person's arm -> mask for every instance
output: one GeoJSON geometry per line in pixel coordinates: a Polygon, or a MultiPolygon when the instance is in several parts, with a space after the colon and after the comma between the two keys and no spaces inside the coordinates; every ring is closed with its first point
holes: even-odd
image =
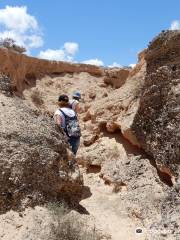
{"type": "Polygon", "coordinates": [[[78,101],[75,105],[75,109],[74,109],[76,113],[79,113],[80,109],[79,103],[78,101]]]}
{"type": "Polygon", "coordinates": [[[55,116],[55,124],[58,124],[56,125],[61,126],[61,121],[62,123],[61,116],[57,114],[55,116]]]}

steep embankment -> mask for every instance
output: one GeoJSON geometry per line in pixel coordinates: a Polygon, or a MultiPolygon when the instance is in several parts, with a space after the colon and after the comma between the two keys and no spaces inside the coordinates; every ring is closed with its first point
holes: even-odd
{"type": "Polygon", "coordinates": [[[1,160],[0,177],[0,213],[5,212],[11,209],[22,209],[28,206],[35,206],[50,200],[56,200],[61,199],[66,196],[70,199],[73,194],[77,195],[82,192],[82,186],[83,182],[78,170],[74,167],[70,168],[68,163],[73,157],[70,151],[63,135],[58,129],[55,129],[52,120],[47,117],[40,115],[36,112],[28,107],[19,97],[8,97],[2,94],[0,86],[0,109],[1,115],[0,122],[1,126],[0,133],[0,156],[1,160]]]}
{"type": "Polygon", "coordinates": [[[170,31],[161,34],[151,42],[145,57],[147,64],[147,73],[145,77],[145,83],[142,92],[142,96],[140,100],[140,105],[134,121],[133,128],[138,139],[141,145],[145,150],[148,153],[153,156],[160,168],[170,174],[175,176],[180,179],[180,101],[180,32],[176,31],[172,32],[170,31]]]}

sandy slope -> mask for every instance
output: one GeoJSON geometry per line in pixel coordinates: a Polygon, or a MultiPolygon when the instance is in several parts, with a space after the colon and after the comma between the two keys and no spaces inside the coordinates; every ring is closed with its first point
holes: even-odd
{"type": "Polygon", "coordinates": [[[86,174],[84,169],[84,181],[85,185],[89,187],[92,194],[91,197],[85,199],[80,202],[86,209],[90,214],[94,216],[95,220],[95,224],[98,228],[107,233],[111,235],[112,240],[133,240],[137,239],[139,240],[143,240],[147,239],[145,231],[144,232],[143,226],[140,220],[134,219],[129,217],[127,212],[123,205],[120,203],[119,194],[126,194],[126,190],[122,191],[123,192],[117,194],[112,192],[112,187],[104,184],[103,180],[99,178],[98,173],[95,174],[93,173],[86,174]],[[137,228],[143,228],[143,233],[141,234],[137,234],[136,231],[137,228]]]}

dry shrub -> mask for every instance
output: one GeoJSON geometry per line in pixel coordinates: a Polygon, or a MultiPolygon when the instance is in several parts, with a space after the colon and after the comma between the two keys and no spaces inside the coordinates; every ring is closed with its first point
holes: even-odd
{"type": "Polygon", "coordinates": [[[54,221],[57,224],[52,224],[51,229],[52,235],[51,239],[54,240],[100,240],[111,239],[110,237],[106,236],[102,236],[95,227],[95,226],[92,227],[88,226],[88,222],[84,219],[79,217],[75,214],[69,213],[70,211],[67,206],[61,203],[54,203],[50,205],[48,205],[48,206],[52,214],[54,221]]]}
{"type": "Polygon", "coordinates": [[[44,102],[42,98],[42,94],[38,89],[34,89],[32,92],[31,97],[33,103],[37,106],[41,106],[44,102]]]}
{"type": "Polygon", "coordinates": [[[3,39],[4,38],[0,39],[0,47],[5,47],[5,48],[13,50],[19,53],[23,53],[26,52],[26,49],[22,46],[17,45],[15,40],[11,38],[5,38],[3,39]]]}

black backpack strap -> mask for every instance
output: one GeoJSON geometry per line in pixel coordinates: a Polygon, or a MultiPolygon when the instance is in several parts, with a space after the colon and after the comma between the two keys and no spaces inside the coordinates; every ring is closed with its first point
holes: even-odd
{"type": "MultiPolygon", "coordinates": [[[[60,111],[63,115],[64,116],[64,120],[65,120],[65,126],[66,126],[67,123],[68,116],[64,113],[64,111],[60,109],[59,109],[60,111]]],[[[65,127],[65,128],[67,128],[65,127]]]]}
{"type": "Polygon", "coordinates": [[[65,111],[63,111],[60,109],[59,109],[61,113],[62,113],[65,118],[68,116],[63,112],[65,111]]]}

